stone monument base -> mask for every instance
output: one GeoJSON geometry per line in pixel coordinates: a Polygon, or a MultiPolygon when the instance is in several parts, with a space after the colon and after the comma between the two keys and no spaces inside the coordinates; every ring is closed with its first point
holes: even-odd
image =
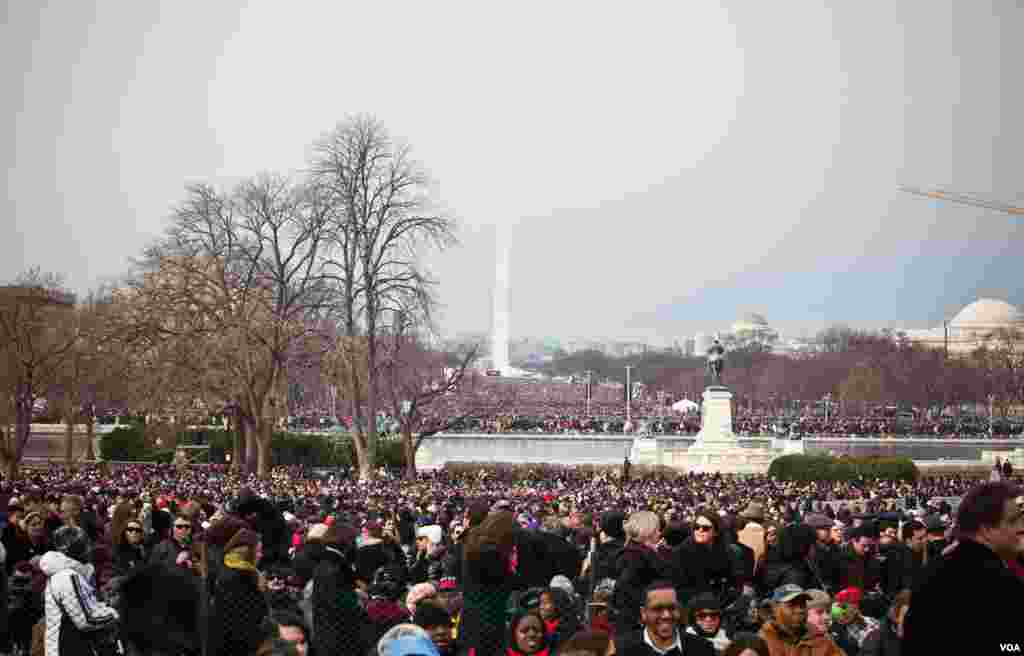
{"type": "Polygon", "coordinates": [[[648,438],[638,437],[634,439],[629,458],[632,464],[647,465],[662,465],[661,456],[656,439],[648,438]]]}
{"type": "Polygon", "coordinates": [[[686,451],[673,454],[672,463],[664,463],[690,472],[703,473],[766,473],[772,461],[781,453],[775,449],[759,447],[742,447],[732,429],[732,393],[723,386],[711,386],[703,392],[702,424],[695,443],[686,451]]]}
{"type": "Polygon", "coordinates": [[[1009,461],[1015,470],[1019,471],[1024,469],[1024,448],[1016,448],[1010,451],[991,451],[983,450],[981,454],[981,462],[992,466],[998,457],[1001,462],[1009,461]]]}
{"type": "Polygon", "coordinates": [[[772,449],[760,447],[717,447],[694,444],[690,449],[672,454],[671,462],[664,463],[674,468],[693,473],[727,473],[766,474],[771,463],[779,454],[772,449]]]}

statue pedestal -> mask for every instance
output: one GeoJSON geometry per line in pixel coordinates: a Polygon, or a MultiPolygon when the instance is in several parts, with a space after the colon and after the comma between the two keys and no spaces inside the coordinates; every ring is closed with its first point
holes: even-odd
{"type": "Polygon", "coordinates": [[[738,441],[732,430],[732,393],[723,386],[713,386],[706,389],[702,396],[704,402],[701,409],[702,415],[701,429],[696,438],[695,446],[713,443],[729,444],[738,446],[738,441]]]}
{"type": "Polygon", "coordinates": [[[657,440],[647,437],[638,437],[634,438],[629,458],[632,464],[655,466],[661,464],[661,455],[658,447],[657,440]]]}
{"type": "Polygon", "coordinates": [[[1023,469],[1024,469],[1024,448],[1016,448],[1011,451],[991,451],[983,450],[981,454],[981,462],[991,466],[998,457],[1001,461],[1009,461],[1014,469],[1014,474],[1023,469]]]}
{"type": "Polygon", "coordinates": [[[774,449],[759,447],[743,447],[732,430],[732,393],[723,386],[711,386],[703,392],[702,423],[696,441],[688,450],[673,454],[673,463],[667,463],[690,472],[711,473],[765,473],[773,459],[781,454],[774,449]]]}

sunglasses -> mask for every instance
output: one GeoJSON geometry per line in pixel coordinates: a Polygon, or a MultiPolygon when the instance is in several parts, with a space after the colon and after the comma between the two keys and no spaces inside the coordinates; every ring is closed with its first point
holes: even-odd
{"type": "Polygon", "coordinates": [[[126,527],[124,532],[135,533],[140,533],[144,530],[143,529],[139,527],[126,527]]]}
{"type": "Polygon", "coordinates": [[[191,525],[187,524],[176,524],[175,523],[174,528],[179,529],[192,529],[191,525]]]}
{"type": "Polygon", "coordinates": [[[714,527],[709,524],[695,524],[695,530],[698,531],[707,532],[712,531],[714,527]]]}

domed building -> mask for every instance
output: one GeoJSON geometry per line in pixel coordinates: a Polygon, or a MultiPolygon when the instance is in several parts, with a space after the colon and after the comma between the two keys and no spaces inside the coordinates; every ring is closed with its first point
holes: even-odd
{"type": "Polygon", "coordinates": [[[746,333],[770,330],[769,325],[766,319],[763,315],[753,312],[749,312],[742,315],[732,326],[732,332],[735,334],[746,333]]]}
{"type": "Polygon", "coordinates": [[[1001,299],[981,298],[963,308],[956,316],[945,325],[933,329],[906,331],[907,337],[912,340],[936,348],[945,348],[948,344],[949,352],[965,354],[973,351],[1002,331],[1021,332],[1024,338],[1024,311],[1001,299]]]}

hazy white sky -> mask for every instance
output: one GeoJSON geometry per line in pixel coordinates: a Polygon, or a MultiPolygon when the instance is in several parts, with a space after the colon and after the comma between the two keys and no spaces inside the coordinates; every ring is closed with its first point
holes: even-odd
{"type": "Polygon", "coordinates": [[[0,32],[0,155],[7,173],[0,212],[0,279],[34,265],[63,274],[80,291],[127,269],[127,260],[156,235],[188,182],[225,183],[260,171],[300,171],[316,138],[349,113],[373,113],[395,134],[408,140],[438,183],[438,197],[461,222],[462,246],[431,261],[440,280],[445,331],[486,330],[490,322],[496,227],[512,246],[512,335],[640,337],[660,340],[727,326],[741,311],[760,311],[777,327],[800,334],[837,321],[862,326],[930,326],[981,294],[1024,303],[1019,264],[1024,235],[1022,219],[969,207],[941,205],[896,192],[896,185],[942,186],[1024,204],[1020,178],[1024,107],[1020,81],[1024,5],[1006,0],[811,3],[721,2],[441,2],[4,2],[0,32]]]}

